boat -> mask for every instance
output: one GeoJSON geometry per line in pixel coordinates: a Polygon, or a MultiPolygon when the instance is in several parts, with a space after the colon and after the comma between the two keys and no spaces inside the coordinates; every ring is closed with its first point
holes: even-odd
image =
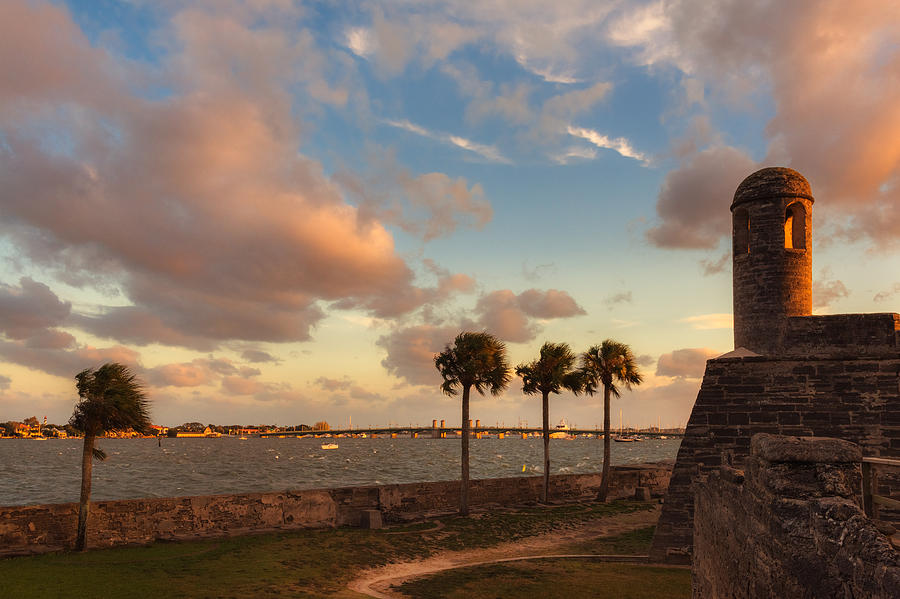
{"type": "Polygon", "coordinates": [[[613,439],[616,442],[636,442],[634,441],[638,440],[632,437],[624,436],[620,436],[613,439]]]}
{"type": "Polygon", "coordinates": [[[327,443],[321,445],[321,449],[326,450],[338,449],[339,448],[338,444],[334,443],[327,443]]]}
{"type": "Polygon", "coordinates": [[[549,438],[554,439],[559,439],[574,440],[575,436],[569,433],[570,428],[565,419],[562,419],[556,426],[554,432],[550,432],[549,438]]]}

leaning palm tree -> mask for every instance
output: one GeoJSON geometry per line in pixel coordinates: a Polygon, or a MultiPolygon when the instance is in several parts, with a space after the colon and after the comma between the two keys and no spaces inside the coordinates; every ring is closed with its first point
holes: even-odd
{"type": "Polygon", "coordinates": [[[507,387],[511,377],[504,344],[491,334],[484,332],[462,332],[456,337],[453,345],[447,345],[443,351],[434,357],[434,363],[443,378],[441,389],[448,396],[456,396],[458,387],[462,389],[461,481],[460,494],[460,515],[468,515],[469,469],[469,401],[470,389],[474,387],[482,396],[487,389],[493,395],[498,395],[507,387]]]}
{"type": "Polygon", "coordinates": [[[638,370],[632,351],[628,345],[607,338],[598,346],[593,346],[582,355],[582,371],[586,393],[593,395],[602,383],[604,394],[604,452],[601,485],[597,500],[606,501],[609,487],[610,453],[610,396],[620,397],[619,383],[629,390],[643,381],[643,376],[638,370]]]}
{"type": "Polygon", "coordinates": [[[549,393],[559,394],[563,389],[571,390],[577,395],[582,389],[581,374],[575,367],[577,357],[567,343],[545,343],[541,348],[539,358],[527,364],[521,364],[516,367],[516,375],[523,379],[523,392],[528,395],[541,393],[542,397],[544,466],[544,477],[542,501],[546,503],[549,496],[549,470],[550,466],[549,453],[549,393]]]}
{"type": "Polygon", "coordinates": [[[82,479],[76,545],[76,550],[81,551],[85,550],[91,489],[92,459],[105,460],[107,455],[94,445],[97,437],[108,431],[134,430],[141,433],[149,432],[150,423],[147,400],[142,385],[126,366],[118,363],[108,363],[96,369],[86,369],[76,375],[76,387],[80,400],[76,405],[70,421],[71,425],[84,433],[84,441],[82,461],[82,479]]]}

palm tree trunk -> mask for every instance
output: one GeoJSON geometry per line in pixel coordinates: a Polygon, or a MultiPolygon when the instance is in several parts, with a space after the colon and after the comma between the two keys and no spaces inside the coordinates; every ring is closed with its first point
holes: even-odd
{"type": "Polygon", "coordinates": [[[95,435],[85,432],[82,461],[82,479],[77,532],[75,548],[78,552],[86,550],[86,541],[92,478],[93,449],[95,442],[95,435]]]}
{"type": "Polygon", "coordinates": [[[544,463],[544,477],[542,499],[543,503],[547,503],[549,496],[549,473],[550,469],[549,446],[550,437],[549,436],[549,409],[548,392],[542,392],[542,399],[543,435],[544,463]]]}
{"type": "Polygon", "coordinates": [[[461,454],[461,474],[460,497],[460,507],[459,511],[460,515],[467,516],[469,513],[469,438],[470,433],[469,420],[469,398],[470,386],[464,386],[462,397],[462,423],[461,454]]]}
{"type": "Polygon", "coordinates": [[[604,383],[604,450],[601,485],[598,495],[598,500],[604,502],[607,500],[609,485],[610,461],[611,446],[610,437],[610,387],[604,383]]]}

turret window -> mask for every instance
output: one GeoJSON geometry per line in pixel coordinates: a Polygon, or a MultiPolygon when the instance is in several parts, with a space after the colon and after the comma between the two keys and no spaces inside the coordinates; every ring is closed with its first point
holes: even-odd
{"type": "Polygon", "coordinates": [[[750,224],[749,213],[743,209],[739,209],[734,212],[733,225],[733,252],[735,256],[748,254],[750,251],[750,224]]]}
{"type": "Polygon", "coordinates": [[[787,207],[785,214],[784,229],[784,247],[790,249],[806,249],[806,212],[804,207],[800,202],[795,202],[787,207]]]}

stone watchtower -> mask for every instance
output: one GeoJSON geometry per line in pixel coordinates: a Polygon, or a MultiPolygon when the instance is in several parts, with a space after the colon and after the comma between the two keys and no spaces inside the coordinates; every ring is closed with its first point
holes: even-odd
{"type": "MultiPolygon", "coordinates": [[[[652,561],[690,561],[693,539],[694,481],[717,469],[724,462],[739,465],[750,452],[750,438],[757,433],[840,438],[859,444],[865,456],[900,458],[900,315],[895,313],[811,315],[811,210],[814,201],[808,181],[790,168],[765,168],[746,177],[737,188],[732,200],[733,232],[734,351],[709,361],[678,454],[650,553],[652,561]]],[[[900,479],[884,473],[879,479],[880,495],[900,497],[900,479]]]]}
{"type": "Polygon", "coordinates": [[[811,249],[811,209],[814,201],[809,184],[801,174],[791,169],[774,167],[760,170],[747,177],[737,188],[731,207],[733,226],[733,275],[734,341],[735,349],[742,347],[762,355],[777,354],[782,349],[788,317],[811,315],[812,272],[811,249]]]}

